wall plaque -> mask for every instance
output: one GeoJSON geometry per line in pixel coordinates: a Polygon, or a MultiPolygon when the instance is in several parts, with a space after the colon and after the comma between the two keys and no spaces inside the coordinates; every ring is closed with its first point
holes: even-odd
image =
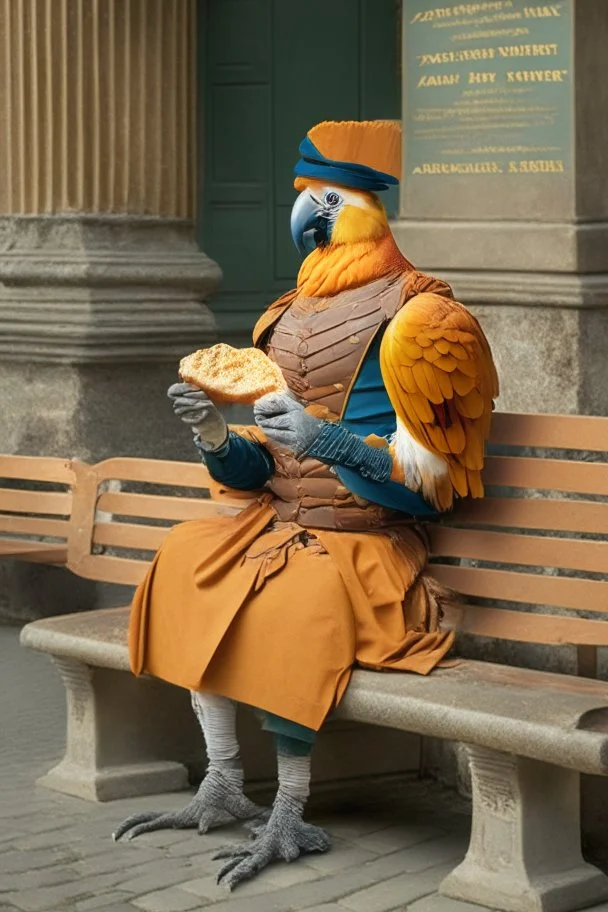
{"type": "Polygon", "coordinates": [[[496,0],[438,5],[428,0],[404,0],[405,57],[406,69],[405,176],[410,180],[451,175],[563,175],[572,169],[573,104],[572,99],[572,9],[569,0],[543,5],[524,0],[496,0]]]}

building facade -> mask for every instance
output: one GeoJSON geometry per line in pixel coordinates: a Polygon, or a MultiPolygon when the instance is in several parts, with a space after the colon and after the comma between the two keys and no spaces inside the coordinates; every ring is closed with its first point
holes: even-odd
{"type": "Polygon", "coordinates": [[[310,125],[323,119],[404,117],[405,169],[399,198],[388,199],[396,235],[409,260],[451,281],[459,297],[481,315],[496,352],[502,378],[502,409],[605,413],[608,397],[603,381],[608,271],[608,185],[605,161],[608,102],[602,39],[608,28],[608,7],[600,0],[567,0],[548,6],[517,0],[439,5],[424,0],[310,0],[305,7],[276,0],[9,0],[0,7],[0,374],[4,418],[0,446],[4,452],[60,454],[96,459],[115,454],[184,455],[188,441],[178,436],[163,397],[181,355],[219,335],[237,344],[245,341],[256,316],[272,298],[292,285],[298,267],[288,228],[296,147],[310,125]],[[567,160],[560,173],[487,174],[466,146],[466,129],[457,151],[419,128],[424,119],[459,115],[471,94],[500,93],[491,80],[544,79],[543,73],[561,73],[559,84],[514,86],[536,104],[549,91],[567,160]],[[503,53],[522,58],[505,73],[496,62],[503,53]],[[459,81],[476,83],[456,96],[448,94],[459,81]],[[435,163],[415,162],[419,152],[435,163]],[[453,166],[452,152],[466,163],[453,166]]]}

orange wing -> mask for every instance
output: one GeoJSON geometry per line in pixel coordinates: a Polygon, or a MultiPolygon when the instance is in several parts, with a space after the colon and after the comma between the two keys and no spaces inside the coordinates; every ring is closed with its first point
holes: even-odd
{"type": "Polygon", "coordinates": [[[411,298],[391,321],[382,340],[380,360],[383,379],[397,417],[418,443],[447,461],[451,486],[462,496],[483,497],[484,492],[481,477],[484,459],[484,445],[489,435],[493,401],[498,394],[498,379],[489,345],[479,323],[461,304],[438,294],[420,293],[411,298]]]}

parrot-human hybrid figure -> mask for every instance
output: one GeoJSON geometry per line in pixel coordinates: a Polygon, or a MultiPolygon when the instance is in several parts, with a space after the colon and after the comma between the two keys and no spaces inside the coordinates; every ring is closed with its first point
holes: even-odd
{"type": "Polygon", "coordinates": [[[302,853],[327,851],[329,834],[302,819],[310,784],[311,755],[316,734],[346,691],[353,666],[428,674],[449,652],[454,634],[441,628],[442,602],[449,596],[429,575],[427,545],[418,523],[451,509],[456,498],[483,497],[481,473],[498,381],[489,346],[477,320],[453,298],[449,285],[417,271],[399,252],[377,193],[398,182],[401,157],[400,125],[391,121],[324,122],[311,129],[301,144],[295,184],[299,193],[290,216],[293,239],[304,257],[295,288],[270,306],[254,329],[254,343],[280,366],[289,391],[265,396],[254,407],[255,426],[231,429],[202,390],[181,382],[168,390],[176,414],[194,430],[194,441],[212,477],[226,488],[256,492],[256,499],[236,517],[223,516],[183,523],[171,529],[133,600],[130,629],[131,667],[189,689],[206,744],[209,767],[197,793],[183,811],[134,815],[118,827],[116,839],[167,827],[194,827],[202,833],[228,820],[250,820],[251,839],[221,852],[218,881],[231,888],[275,860],[292,861],[302,853]],[[256,708],[277,743],[278,789],[271,809],[260,808],[245,796],[235,717],[238,702],[256,708]]]}

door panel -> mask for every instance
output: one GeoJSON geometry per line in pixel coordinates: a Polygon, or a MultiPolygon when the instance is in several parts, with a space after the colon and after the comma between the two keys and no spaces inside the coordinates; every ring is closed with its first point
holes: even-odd
{"type": "MultiPolygon", "coordinates": [[[[256,318],[273,299],[294,285],[300,261],[289,232],[290,210],[296,195],[293,186],[293,168],[298,156],[298,145],[310,127],[321,120],[400,118],[398,0],[308,0],[304,6],[283,0],[207,0],[199,5],[199,69],[202,135],[201,150],[202,163],[199,208],[199,240],[202,248],[221,265],[224,275],[222,287],[212,304],[221,335],[236,343],[246,340],[256,318]]],[[[392,205],[385,194],[388,211],[392,205]]]]}
{"type": "Polygon", "coordinates": [[[315,0],[309,5],[308,0],[296,26],[292,4],[276,1],[274,47],[274,106],[281,116],[275,117],[273,142],[277,151],[274,171],[276,200],[279,205],[292,205],[295,197],[293,168],[298,158],[298,146],[309,128],[321,120],[358,119],[360,115],[359,96],[360,49],[359,42],[359,2],[350,0],[315,0]],[[280,40],[280,35],[289,36],[289,40],[280,40]]]}

